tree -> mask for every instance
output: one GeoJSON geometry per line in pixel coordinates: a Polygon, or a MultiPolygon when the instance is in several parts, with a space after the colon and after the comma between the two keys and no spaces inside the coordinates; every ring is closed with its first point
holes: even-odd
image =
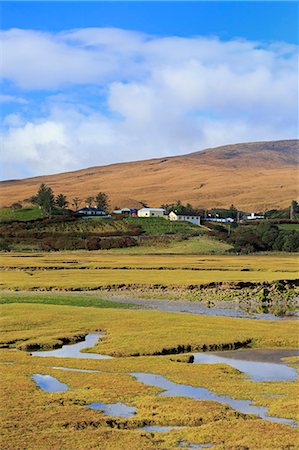
{"type": "Polygon", "coordinates": [[[54,194],[52,189],[45,184],[41,184],[39,190],[37,194],[31,198],[31,202],[38,205],[47,216],[51,217],[52,211],[54,207],[55,203],[55,199],[54,194]]]}
{"type": "Polygon", "coordinates": [[[22,205],[21,202],[16,202],[12,204],[11,207],[13,210],[17,210],[22,209],[22,205]]]}
{"type": "Polygon", "coordinates": [[[76,197],[72,199],[72,205],[76,211],[78,210],[81,203],[81,199],[77,197],[76,197]]]}
{"type": "Polygon", "coordinates": [[[232,204],[229,209],[228,211],[229,215],[229,217],[234,218],[232,219],[237,219],[238,215],[238,211],[236,207],[232,204]]]}
{"type": "Polygon", "coordinates": [[[63,209],[65,209],[67,207],[68,203],[67,198],[64,194],[61,193],[57,195],[55,202],[57,206],[63,209]]]}
{"type": "Polygon", "coordinates": [[[299,212],[299,206],[297,201],[293,200],[292,201],[290,207],[290,218],[292,221],[294,214],[295,214],[299,212]]]}
{"type": "Polygon", "coordinates": [[[108,209],[109,205],[109,201],[108,196],[107,194],[103,192],[99,192],[96,197],[95,199],[97,207],[102,209],[106,211],[108,209]]]}
{"type": "Polygon", "coordinates": [[[92,207],[95,201],[95,197],[91,196],[87,197],[85,200],[86,204],[90,207],[92,207]]]}

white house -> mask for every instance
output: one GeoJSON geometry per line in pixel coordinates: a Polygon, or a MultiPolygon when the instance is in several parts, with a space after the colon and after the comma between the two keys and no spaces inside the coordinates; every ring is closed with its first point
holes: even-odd
{"type": "Polygon", "coordinates": [[[254,213],[252,213],[248,216],[246,216],[246,220],[255,220],[264,219],[264,215],[257,215],[254,213]]]}
{"type": "Polygon", "coordinates": [[[174,221],[186,221],[192,223],[196,225],[200,225],[200,216],[191,213],[187,214],[180,213],[172,211],[169,214],[169,220],[174,221]]]}
{"type": "Polygon", "coordinates": [[[161,208],[143,208],[137,211],[139,212],[137,213],[138,217],[161,217],[165,218],[166,215],[167,217],[167,212],[165,209],[161,208]]]}

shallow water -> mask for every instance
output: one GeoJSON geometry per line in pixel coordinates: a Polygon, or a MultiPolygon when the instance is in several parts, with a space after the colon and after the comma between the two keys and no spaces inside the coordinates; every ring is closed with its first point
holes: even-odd
{"type": "Polygon", "coordinates": [[[251,380],[258,382],[265,381],[292,381],[299,377],[298,376],[296,369],[289,366],[281,360],[282,357],[295,356],[299,355],[297,350],[239,350],[235,351],[206,353],[208,352],[194,353],[194,364],[212,364],[225,363],[244,373],[249,376],[251,380]]]}
{"type": "Polygon", "coordinates": [[[68,386],[66,384],[59,382],[56,378],[49,375],[33,374],[32,378],[38,387],[47,392],[64,392],[68,390],[68,386]]]}
{"type": "Polygon", "coordinates": [[[135,430],[140,430],[150,432],[166,432],[176,429],[186,428],[187,427],[179,426],[157,426],[154,425],[150,426],[145,426],[137,429],[135,430]]]}
{"type": "Polygon", "coordinates": [[[208,400],[217,402],[223,404],[227,404],[239,412],[246,414],[253,414],[265,420],[269,421],[282,423],[294,426],[294,421],[289,419],[267,416],[267,408],[262,406],[254,406],[249,400],[235,400],[228,396],[220,396],[205,388],[195,387],[189,385],[179,384],[175,383],[160,375],[145,373],[131,373],[131,375],[144,384],[164,389],[164,392],[160,393],[161,396],[179,396],[191,398],[197,400],[208,400]]]}
{"type": "Polygon", "coordinates": [[[133,304],[147,310],[157,310],[165,312],[190,313],[208,316],[230,317],[239,318],[246,318],[262,320],[285,320],[298,319],[298,315],[281,317],[278,317],[268,313],[254,314],[250,314],[240,309],[236,309],[234,302],[223,302],[222,301],[224,307],[214,307],[210,308],[203,306],[200,302],[185,300],[171,300],[132,298],[114,298],[112,297],[108,300],[123,303],[128,303],[133,304]],[[224,306],[229,303],[229,308],[224,306]]]}
{"type": "Polygon", "coordinates": [[[82,353],[81,350],[91,347],[96,345],[100,337],[105,335],[102,333],[90,333],[86,335],[84,340],[75,344],[67,344],[58,349],[47,351],[39,351],[31,352],[32,356],[47,357],[69,358],[102,359],[110,359],[111,356],[94,353],[82,353]]]}
{"type": "Polygon", "coordinates": [[[136,412],[136,408],[131,406],[126,405],[122,403],[107,404],[103,403],[92,403],[86,406],[90,408],[100,410],[109,416],[114,416],[119,417],[130,418],[134,416],[136,412]]]}
{"type": "Polygon", "coordinates": [[[84,369],[71,368],[63,367],[53,367],[51,368],[56,370],[71,371],[75,372],[92,373],[100,373],[102,372],[98,370],[84,369]]]}

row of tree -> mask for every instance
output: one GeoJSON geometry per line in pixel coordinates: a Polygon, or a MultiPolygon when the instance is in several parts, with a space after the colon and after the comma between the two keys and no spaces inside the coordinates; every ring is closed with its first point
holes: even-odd
{"type": "MultiPolygon", "coordinates": [[[[43,183],[41,184],[37,193],[33,196],[28,199],[29,202],[40,207],[44,214],[50,218],[55,208],[67,209],[70,203],[67,198],[62,192],[55,196],[52,188],[43,183]]],[[[103,192],[99,192],[96,196],[92,197],[86,197],[85,202],[89,207],[97,206],[95,207],[100,208],[106,211],[109,206],[109,200],[107,194],[103,192]]],[[[79,206],[85,201],[75,196],[72,200],[71,205],[75,211],[77,210],[81,207],[79,206]]]]}

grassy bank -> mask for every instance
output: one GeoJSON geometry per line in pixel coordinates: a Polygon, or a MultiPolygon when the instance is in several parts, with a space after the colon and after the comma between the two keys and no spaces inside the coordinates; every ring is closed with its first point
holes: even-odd
{"type": "Polygon", "coordinates": [[[107,332],[107,338],[96,347],[96,352],[121,356],[137,354],[151,354],[180,346],[186,347],[190,346],[194,349],[209,346],[251,341],[257,347],[277,347],[284,346],[295,347],[297,343],[297,323],[282,321],[277,322],[263,321],[255,321],[248,319],[238,319],[218,317],[204,317],[171,313],[163,313],[156,311],[148,311],[108,309],[82,308],[63,306],[36,304],[7,304],[1,306],[2,318],[3,323],[1,337],[1,343],[26,348],[30,346],[49,346],[57,344],[62,337],[68,337],[92,331],[101,330],[107,332]]]}
{"type": "Polygon", "coordinates": [[[41,294],[36,292],[20,292],[16,293],[12,292],[0,292],[0,304],[21,303],[29,303],[48,304],[72,306],[102,308],[115,308],[128,309],[133,307],[136,308],[136,305],[112,301],[92,296],[88,296],[85,292],[84,294],[78,293],[73,294],[67,293],[60,294],[55,293],[54,295],[45,293],[41,294]]]}
{"type": "Polygon", "coordinates": [[[88,450],[92,448],[111,450],[130,449],[167,449],[176,448],[181,440],[197,443],[213,443],[218,449],[241,448],[260,448],[260,442],[263,449],[296,448],[298,435],[297,430],[283,424],[267,422],[254,416],[242,414],[225,405],[210,401],[199,401],[181,397],[158,397],[161,390],[144,385],[129,375],[133,372],[143,372],[159,374],[177,382],[210,389],[220,395],[228,395],[236,399],[250,399],[254,404],[269,407],[269,414],[295,419],[298,408],[296,397],[298,382],[252,382],[244,374],[224,364],[208,365],[195,365],[177,362],[172,355],[128,357],[134,353],[145,354],[186,345],[195,347],[238,342],[250,339],[254,347],[296,347],[296,323],[205,317],[177,314],[109,309],[77,308],[66,306],[18,304],[1,305],[1,316],[3,321],[1,343],[11,348],[1,348],[0,361],[13,364],[0,364],[2,385],[3,408],[0,423],[6,449],[25,448],[49,450],[55,448],[67,449],[72,448],[88,450]],[[117,358],[106,360],[36,358],[21,350],[11,350],[17,347],[26,348],[36,345],[47,347],[57,345],[62,338],[72,339],[88,332],[103,330],[108,334],[92,351],[101,353],[114,354],[117,358]],[[98,401],[107,403],[122,402],[137,408],[137,414],[129,419],[107,416],[99,411],[91,410],[85,406],[98,401]],[[65,393],[47,393],[37,388],[31,378],[35,373],[52,375],[70,387],[65,393]],[[135,430],[144,424],[183,426],[187,427],[160,434],[135,430]],[[52,366],[61,366],[80,369],[99,370],[101,373],[85,373],[57,370],[52,366]]]}

